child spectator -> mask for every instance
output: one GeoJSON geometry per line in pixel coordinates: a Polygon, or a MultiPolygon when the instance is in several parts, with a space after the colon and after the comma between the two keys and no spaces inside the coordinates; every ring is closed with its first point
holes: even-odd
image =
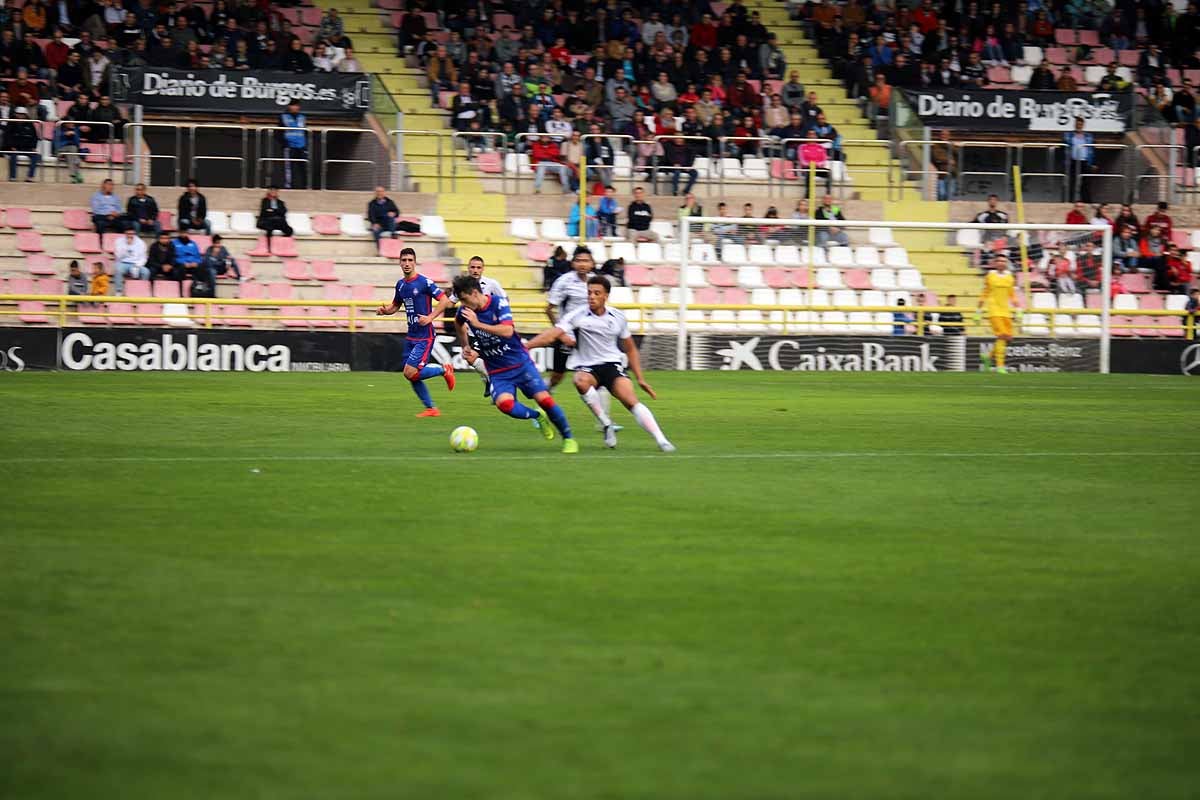
{"type": "Polygon", "coordinates": [[[105,270],[103,262],[98,261],[93,263],[93,271],[88,294],[94,296],[107,296],[109,292],[110,277],[105,270]]]}
{"type": "MultiPolygon", "coordinates": [[[[912,315],[904,311],[896,310],[893,314],[893,325],[892,336],[902,336],[906,334],[908,324],[912,323],[913,319],[912,315]]],[[[898,306],[906,306],[906,301],[902,298],[898,298],[896,302],[898,306]]]]}
{"type": "Polygon", "coordinates": [[[1137,271],[1140,253],[1140,244],[1136,237],[1136,229],[1132,226],[1126,225],[1120,229],[1120,234],[1114,243],[1114,266],[1127,273],[1137,271]]]}
{"type": "Polygon", "coordinates": [[[622,210],[615,196],[615,188],[610,185],[604,187],[604,196],[599,202],[597,215],[600,227],[600,236],[617,236],[617,221],[618,215],[622,210]]]}
{"type": "Polygon", "coordinates": [[[1195,317],[1200,314],[1200,289],[1192,288],[1189,293],[1189,298],[1184,309],[1192,318],[1192,324],[1195,325],[1195,317]]]}
{"type": "Polygon", "coordinates": [[[215,287],[216,277],[224,275],[231,270],[238,282],[249,279],[242,276],[238,265],[222,242],[222,237],[218,234],[213,236],[211,244],[205,250],[202,256],[202,265],[210,274],[211,281],[215,287]]]}
{"type": "Polygon", "coordinates": [[[88,280],[81,272],[78,260],[72,260],[69,265],[69,274],[67,280],[67,295],[88,295],[88,280]]]}
{"type": "Polygon", "coordinates": [[[1090,240],[1083,243],[1082,251],[1077,257],[1076,262],[1075,279],[1081,294],[1085,294],[1090,289],[1100,290],[1101,284],[1101,274],[1102,264],[1100,255],[1095,252],[1095,244],[1090,240]]]}
{"type": "Polygon", "coordinates": [[[1185,294],[1192,279],[1192,270],[1190,262],[1183,255],[1175,244],[1170,244],[1168,250],[1168,255],[1166,261],[1168,290],[1174,294],[1185,294]]]}
{"type": "Polygon", "coordinates": [[[1047,265],[1047,274],[1051,281],[1055,291],[1061,294],[1073,294],[1078,292],[1074,276],[1075,269],[1070,260],[1060,249],[1051,255],[1047,265]]]}

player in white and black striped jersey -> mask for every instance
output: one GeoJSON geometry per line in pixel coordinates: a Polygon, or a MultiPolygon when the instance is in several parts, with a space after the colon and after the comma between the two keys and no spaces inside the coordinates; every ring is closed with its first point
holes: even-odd
{"type": "Polygon", "coordinates": [[[611,448],[617,444],[615,426],[600,401],[598,388],[604,387],[627,407],[642,428],[654,438],[659,448],[665,452],[674,452],[676,448],[664,435],[650,409],[640,402],[622,364],[623,357],[628,360],[629,369],[637,383],[652,399],[657,399],[656,393],[646,381],[641,369],[640,356],[624,315],[620,310],[607,305],[611,285],[605,276],[593,275],[587,279],[587,306],[573,310],[558,319],[555,326],[544,331],[527,343],[528,348],[542,347],[561,342],[573,348],[567,366],[575,371],[574,384],[582,399],[602,425],[605,445],[611,448]]]}
{"type": "MultiPolygon", "coordinates": [[[[469,260],[467,266],[467,273],[478,281],[481,291],[485,295],[507,299],[507,295],[498,281],[484,276],[485,262],[480,256],[472,256],[469,260]]],[[[473,367],[481,376],[484,384],[484,397],[491,397],[490,379],[481,359],[477,359],[473,367]]],[[[472,349],[478,350],[476,343],[472,340],[459,343],[472,349]]],[[[458,299],[452,292],[449,297],[451,304],[458,304],[458,299]]]]}

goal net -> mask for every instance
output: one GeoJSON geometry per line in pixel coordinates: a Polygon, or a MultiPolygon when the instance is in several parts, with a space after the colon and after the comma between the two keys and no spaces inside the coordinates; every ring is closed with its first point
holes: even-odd
{"type": "Polygon", "coordinates": [[[923,371],[972,370],[987,364],[995,337],[988,317],[977,312],[986,272],[1006,260],[1015,277],[1014,339],[1008,349],[1010,368],[1019,371],[1108,371],[1113,244],[1110,228],[1079,225],[846,221],[835,204],[807,217],[803,207],[766,217],[681,217],[677,226],[655,225],[643,240],[621,246],[627,260],[623,300],[634,328],[657,335],[660,360],[665,354],[662,334],[674,334],[674,366],[680,369],[710,369],[923,371]]]}

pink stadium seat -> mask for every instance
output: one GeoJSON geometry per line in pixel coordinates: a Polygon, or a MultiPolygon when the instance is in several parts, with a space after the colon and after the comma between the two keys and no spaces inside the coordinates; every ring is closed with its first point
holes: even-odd
{"type": "Polygon", "coordinates": [[[1080,44],[1095,48],[1100,46],[1099,32],[1096,30],[1080,30],[1078,33],[1080,44]]]}
{"type": "Polygon", "coordinates": [[[549,242],[536,241],[528,243],[525,247],[525,256],[527,260],[539,263],[547,261],[552,256],[552,246],[549,242]]]}
{"type": "Polygon", "coordinates": [[[54,275],[55,273],[53,258],[47,255],[40,253],[32,253],[26,256],[26,264],[31,274],[37,276],[54,275]]]}
{"type": "Polygon", "coordinates": [[[1063,28],[1055,29],[1055,42],[1065,47],[1074,45],[1078,43],[1078,37],[1075,29],[1063,28]]]}
{"type": "Polygon", "coordinates": [[[1119,62],[1121,66],[1126,66],[1136,68],[1140,58],[1140,50],[1122,50],[1119,54],[1119,62]]]}
{"type": "Polygon", "coordinates": [[[649,268],[643,265],[630,264],[625,267],[625,279],[627,284],[631,286],[648,286],[653,285],[655,281],[655,277],[649,268]]]}
{"type": "Polygon", "coordinates": [[[405,15],[405,12],[397,11],[392,11],[389,17],[392,27],[398,29],[402,26],[405,15]]]}
{"type": "Polygon", "coordinates": [[[370,285],[359,284],[351,286],[351,299],[355,301],[372,301],[376,300],[376,291],[374,286],[370,285]]]}
{"type": "Polygon", "coordinates": [[[430,261],[420,265],[420,272],[436,283],[448,283],[450,279],[449,275],[444,263],[437,261],[430,261]]]}
{"type": "Polygon", "coordinates": [[[85,209],[65,209],[62,213],[64,227],[72,231],[88,231],[93,230],[93,224],[90,212],[85,209]]]}
{"type": "Polygon", "coordinates": [[[270,248],[272,254],[284,258],[294,258],[298,256],[298,251],[296,245],[295,239],[291,237],[273,237],[270,248]]]}
{"type": "Polygon", "coordinates": [[[1009,67],[1003,66],[994,66],[987,69],[987,80],[992,83],[1001,84],[1006,84],[1011,82],[1011,71],[1009,67]]]}
{"type": "Polygon", "coordinates": [[[847,287],[857,290],[867,290],[872,288],[871,279],[869,273],[865,270],[853,269],[843,270],[843,280],[847,287]]]}
{"type": "Polygon", "coordinates": [[[739,288],[728,288],[724,290],[722,302],[729,304],[733,304],[744,305],[749,303],[749,297],[747,292],[739,288]]]}
{"type": "Polygon", "coordinates": [[[66,288],[65,283],[62,279],[51,277],[43,277],[35,280],[35,292],[39,294],[53,295],[65,293],[66,288]]]}
{"type": "Polygon", "coordinates": [[[1120,281],[1121,285],[1133,293],[1140,294],[1149,292],[1151,287],[1151,276],[1138,273],[1121,274],[1120,281]]]}
{"type": "MultiPolygon", "coordinates": [[[[425,235],[421,231],[411,232],[399,231],[398,235],[402,237],[407,237],[411,238],[425,235]]],[[[401,216],[397,219],[419,225],[420,219],[419,217],[409,216],[401,216]]]]}
{"type": "Polygon", "coordinates": [[[312,263],[313,277],[320,281],[335,281],[338,279],[335,271],[335,262],[331,260],[314,260],[312,263]]]}
{"type": "Polygon", "coordinates": [[[479,170],[486,174],[500,174],[503,170],[501,154],[496,151],[486,151],[476,156],[476,164],[479,170]]]}
{"type": "Polygon", "coordinates": [[[1178,229],[1172,229],[1171,242],[1181,249],[1191,249],[1191,241],[1190,232],[1178,229]]]}
{"type": "Polygon", "coordinates": [[[321,8],[311,7],[300,8],[300,23],[306,26],[319,27],[323,14],[321,8]]]}
{"type": "Polygon", "coordinates": [[[93,232],[78,232],[74,234],[74,245],[77,252],[84,254],[100,254],[102,251],[99,235],[93,232]]]}
{"type": "Polygon", "coordinates": [[[15,229],[29,229],[33,228],[33,224],[31,211],[27,208],[13,207],[8,207],[5,213],[5,224],[9,227],[15,229]]]}
{"type": "Polygon", "coordinates": [[[246,256],[259,257],[267,257],[271,255],[271,251],[267,248],[267,240],[265,236],[258,237],[255,247],[252,250],[247,252],[246,256]]]}
{"type": "Polygon", "coordinates": [[[162,229],[169,231],[176,229],[174,212],[162,210],[160,210],[157,219],[162,229]]]}
{"type": "Polygon", "coordinates": [[[776,158],[771,161],[771,176],[778,179],[797,180],[797,173],[795,163],[786,159],[776,158]]]}
{"type": "Polygon", "coordinates": [[[1133,319],[1133,323],[1136,327],[1134,334],[1140,337],[1156,337],[1160,335],[1159,331],[1151,327],[1141,327],[1144,326],[1150,326],[1162,324],[1162,318],[1146,316],[1138,316],[1133,319]]]}
{"type": "Polygon", "coordinates": [[[792,280],[794,285],[799,288],[807,288],[810,284],[809,268],[805,267],[789,269],[792,276],[792,280]]]}
{"type": "Polygon", "coordinates": [[[1045,49],[1045,60],[1052,65],[1061,66],[1069,63],[1068,53],[1066,49],[1062,47],[1050,47],[1045,49]]]}
{"type": "Polygon", "coordinates": [[[708,270],[708,280],[711,285],[717,287],[733,287],[737,285],[736,276],[732,270],[726,267],[710,267],[708,270]]]}
{"type": "Polygon", "coordinates": [[[189,238],[195,243],[202,255],[212,243],[212,237],[208,235],[189,233],[189,238]]]}
{"type": "Polygon", "coordinates": [[[780,268],[769,268],[764,271],[764,278],[769,288],[776,289],[793,288],[792,277],[789,270],[780,268]]]}
{"type": "Polygon", "coordinates": [[[1116,53],[1110,48],[1099,48],[1092,51],[1089,61],[1101,65],[1105,65],[1116,60],[1116,53]]]}
{"type": "Polygon", "coordinates": [[[87,152],[83,158],[86,163],[99,163],[104,164],[108,163],[111,157],[111,145],[104,143],[90,142],[87,146],[87,152]]]}
{"type": "Polygon", "coordinates": [[[654,269],[654,280],[657,285],[667,288],[674,288],[679,286],[679,272],[677,268],[664,266],[654,269]]]}
{"type": "Polygon", "coordinates": [[[716,304],[721,302],[719,290],[709,287],[694,289],[694,300],[696,304],[704,305],[711,304],[716,304]]]}
{"type": "Polygon", "coordinates": [[[1193,84],[1193,86],[1200,82],[1200,69],[1188,69],[1183,71],[1183,77],[1193,84]]]}
{"type": "Polygon", "coordinates": [[[34,301],[19,301],[17,305],[19,313],[18,317],[21,322],[34,324],[35,323],[44,323],[48,322],[48,318],[45,314],[45,303],[34,301]]]}
{"type": "MultiPolygon", "coordinates": [[[[254,266],[253,261],[249,254],[244,253],[237,260],[242,277],[250,280],[254,280],[254,266]]],[[[228,272],[224,278],[233,280],[233,276],[232,272],[228,272]]]]}
{"type": "Polygon", "coordinates": [[[1139,299],[1139,308],[1145,310],[1162,310],[1164,307],[1164,296],[1156,292],[1150,293],[1139,299]]]}
{"type": "Polygon", "coordinates": [[[283,276],[289,280],[306,281],[311,280],[308,268],[308,263],[302,260],[285,260],[283,263],[283,276]]]}
{"type": "Polygon", "coordinates": [[[391,259],[398,259],[400,252],[406,245],[398,239],[393,239],[385,237],[379,240],[379,256],[391,259]]]}
{"type": "Polygon", "coordinates": [[[102,244],[103,252],[111,254],[115,253],[115,244],[118,239],[122,238],[122,234],[111,232],[107,232],[103,235],[102,244]]]}
{"type": "Polygon", "coordinates": [[[106,325],[108,321],[107,318],[99,315],[105,312],[108,308],[107,304],[79,304],[79,312],[89,311],[93,313],[82,313],[76,318],[80,324],[87,325],[106,325]]]}
{"type": "Polygon", "coordinates": [[[312,217],[312,225],[315,232],[322,235],[340,235],[340,222],[337,216],[325,214],[320,214],[312,217]]]}
{"type": "Polygon", "coordinates": [[[262,300],[265,296],[265,285],[256,283],[243,283],[239,288],[238,298],[249,300],[262,300]]]}
{"type": "Polygon", "coordinates": [[[126,297],[153,297],[153,289],[151,281],[139,279],[133,279],[125,281],[124,292],[126,297]]]}
{"type": "Polygon", "coordinates": [[[9,291],[14,294],[36,294],[34,278],[14,277],[9,282],[9,291]]]}
{"type": "Polygon", "coordinates": [[[219,321],[221,325],[233,327],[251,327],[252,321],[246,317],[250,313],[248,307],[239,305],[225,305],[225,306],[214,307],[214,311],[218,311],[227,318],[219,321]]]}
{"type": "MultiPolygon", "coordinates": [[[[152,283],[151,290],[154,298],[176,299],[186,294],[180,282],[169,280],[157,280],[152,283]]],[[[126,288],[129,296],[137,296],[129,292],[128,281],[126,288]]]]}
{"type": "Polygon", "coordinates": [[[142,304],[140,303],[135,305],[137,324],[149,326],[160,326],[164,324],[162,313],[163,309],[162,304],[142,304]]]}
{"type": "Polygon", "coordinates": [[[266,285],[266,297],[272,300],[290,300],[293,296],[293,290],[291,284],[272,283],[266,285]]]}
{"type": "Polygon", "coordinates": [[[1100,309],[1102,299],[1099,293],[1092,292],[1094,293],[1088,293],[1085,298],[1085,307],[1088,309],[1100,309]]]}

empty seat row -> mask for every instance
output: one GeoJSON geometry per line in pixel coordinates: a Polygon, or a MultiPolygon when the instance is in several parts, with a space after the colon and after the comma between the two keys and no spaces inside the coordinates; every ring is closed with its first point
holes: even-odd
{"type": "MultiPolygon", "coordinates": [[[[767,288],[775,289],[816,287],[821,289],[888,290],[902,289],[910,291],[922,291],[925,287],[919,271],[913,269],[895,270],[888,268],[879,268],[871,270],[819,268],[812,272],[807,268],[761,268],[754,266],[745,266],[738,268],[688,266],[685,275],[686,285],[693,288],[712,286],[718,287],[767,288]]],[[[625,281],[632,286],[679,286],[679,269],[670,266],[653,268],[639,264],[632,264],[625,267],[625,281]]]]}

